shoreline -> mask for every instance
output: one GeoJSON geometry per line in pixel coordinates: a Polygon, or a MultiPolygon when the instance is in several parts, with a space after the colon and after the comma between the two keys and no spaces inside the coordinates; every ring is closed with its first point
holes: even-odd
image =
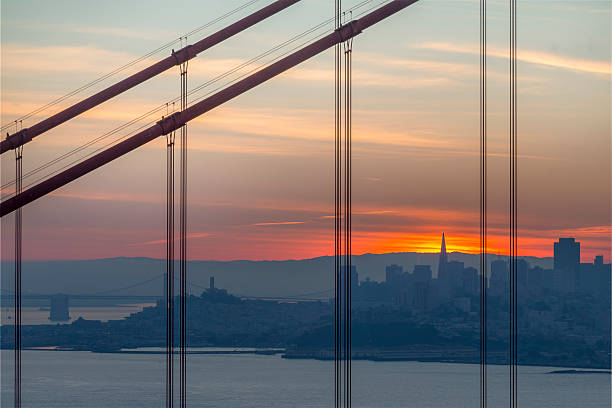
{"type": "MultiPolygon", "coordinates": [[[[333,361],[333,354],[324,351],[296,352],[282,348],[216,347],[207,347],[205,348],[195,348],[186,352],[190,355],[280,355],[281,359],[295,360],[333,361]],[[227,350],[219,350],[225,348],[227,350]]],[[[352,357],[352,361],[393,362],[407,362],[465,364],[479,364],[480,360],[466,356],[462,358],[424,356],[413,355],[400,355],[395,351],[390,355],[385,356],[385,351],[379,350],[375,352],[358,352],[352,357]]],[[[611,373],[612,368],[599,365],[580,365],[569,362],[537,362],[533,363],[519,363],[518,366],[537,367],[562,368],[566,370],[553,370],[550,374],[582,374],[586,373],[607,374],[611,373]]],[[[25,347],[21,351],[89,352],[101,354],[157,355],[164,355],[166,350],[132,349],[97,349],[56,346],[47,347],[25,347]]],[[[495,366],[508,366],[507,362],[498,360],[488,361],[486,365],[495,366]]],[[[2,350],[12,351],[12,348],[2,348],[2,350]]],[[[179,350],[175,349],[174,353],[179,355],[179,350]]]]}

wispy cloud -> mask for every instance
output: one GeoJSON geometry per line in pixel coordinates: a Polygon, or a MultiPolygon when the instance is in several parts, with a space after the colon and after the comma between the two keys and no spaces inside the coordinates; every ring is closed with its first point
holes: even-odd
{"type": "MultiPolygon", "coordinates": [[[[215,235],[211,233],[189,233],[191,234],[187,234],[187,239],[192,239],[209,237],[215,235]]],[[[165,244],[167,240],[163,239],[159,239],[161,240],[157,240],[147,241],[142,243],[136,244],[132,244],[135,245],[152,245],[165,244]]],[[[175,241],[179,241],[182,239],[179,237],[175,237],[174,239],[175,241]]]]}
{"type": "MultiPolygon", "coordinates": [[[[268,136],[272,135],[308,140],[329,141],[329,135],[333,133],[333,123],[330,119],[329,112],[324,110],[247,108],[226,107],[207,114],[205,120],[206,128],[225,132],[233,132],[244,135],[268,136]]],[[[422,132],[410,130],[398,130],[394,125],[403,123],[403,119],[406,115],[406,111],[370,111],[354,110],[354,116],[360,118],[359,122],[354,124],[354,143],[368,142],[382,144],[392,144],[438,148],[448,146],[451,142],[443,140],[431,130],[426,134],[422,132]]],[[[234,149],[242,149],[244,146],[234,146],[234,149]]]]}
{"type": "MultiPolygon", "coordinates": [[[[584,59],[554,54],[540,51],[524,49],[519,49],[517,53],[517,59],[520,61],[540,65],[567,70],[594,74],[611,75],[611,67],[609,62],[584,59]]],[[[456,53],[476,55],[480,52],[476,46],[461,44],[438,42],[425,42],[416,45],[417,48],[456,53]]],[[[500,47],[488,46],[488,56],[499,58],[508,58],[508,50],[500,47]]]]}
{"type": "MultiPolygon", "coordinates": [[[[377,70],[358,69],[354,69],[352,77],[356,84],[365,87],[385,87],[407,89],[447,86],[451,85],[455,82],[445,76],[431,77],[433,76],[421,77],[410,77],[377,70]]],[[[282,76],[285,78],[303,81],[333,81],[333,71],[329,69],[305,68],[299,67],[286,72],[282,76]]]]}
{"type": "Polygon", "coordinates": [[[27,20],[18,20],[14,21],[7,21],[6,25],[13,28],[25,29],[31,31],[35,31],[51,32],[55,34],[59,32],[68,33],[74,33],[98,35],[106,37],[110,36],[128,38],[138,40],[148,39],[151,40],[158,40],[161,42],[167,42],[168,38],[178,38],[181,34],[174,31],[166,30],[162,27],[155,27],[154,30],[144,30],[140,28],[129,28],[113,26],[88,26],[82,25],[50,23],[38,21],[34,22],[27,20]]]}
{"type": "Polygon", "coordinates": [[[106,70],[110,71],[109,67],[118,67],[135,58],[126,52],[120,52],[89,46],[24,46],[20,44],[2,44],[2,60],[3,75],[25,72],[37,72],[42,71],[55,73],[60,72],[72,73],[70,72],[104,74],[106,70]]]}
{"type": "Polygon", "coordinates": [[[550,232],[555,234],[562,235],[567,235],[589,237],[600,237],[605,239],[609,239],[612,235],[612,226],[605,225],[603,226],[594,226],[575,228],[556,230],[550,230],[550,232]]]}
{"type": "MultiPolygon", "coordinates": [[[[479,67],[476,60],[472,63],[465,63],[411,58],[405,58],[391,57],[387,55],[381,54],[362,52],[356,60],[362,63],[370,64],[376,66],[378,70],[391,70],[395,69],[403,72],[401,81],[405,81],[408,78],[415,78],[415,73],[419,73],[422,77],[420,81],[423,85],[427,84],[431,85],[440,84],[445,86],[458,84],[467,80],[476,80],[479,74],[479,67]],[[446,79],[446,83],[441,82],[440,79],[446,79]],[[410,74],[405,73],[410,70],[410,74]]],[[[520,81],[527,82],[546,82],[546,78],[522,75],[520,81]]],[[[489,69],[488,76],[493,78],[507,80],[507,74],[489,69]]]]}
{"type": "MultiPolygon", "coordinates": [[[[546,2],[546,8],[549,12],[555,10],[564,13],[568,16],[568,19],[580,13],[599,14],[610,14],[611,12],[610,3],[606,1],[594,1],[596,2],[581,1],[574,4],[567,2],[546,2]]],[[[532,9],[541,11],[542,6],[542,2],[534,2],[532,3],[526,3],[521,6],[521,8],[528,9],[532,9]]]]}
{"type": "MultiPolygon", "coordinates": [[[[2,60],[3,75],[20,75],[39,71],[52,72],[56,74],[88,74],[103,75],[132,61],[142,57],[139,55],[91,46],[37,46],[15,43],[9,43],[2,46],[2,60]]],[[[190,65],[189,73],[192,78],[209,80],[214,77],[236,68],[244,62],[240,59],[234,58],[209,58],[204,61],[195,59],[190,65]]],[[[137,64],[117,77],[124,77],[126,72],[130,72],[144,68],[168,56],[168,54],[160,54],[141,59],[137,64]]],[[[259,65],[247,64],[226,78],[226,81],[252,70],[259,65]]],[[[175,78],[177,72],[173,70],[169,70],[161,75],[175,78]]]]}
{"type": "Polygon", "coordinates": [[[283,221],[281,222],[265,222],[250,224],[253,226],[269,226],[286,225],[303,224],[306,222],[304,221],[283,221]]]}
{"type": "Polygon", "coordinates": [[[371,53],[365,53],[363,52],[356,55],[355,62],[374,64],[378,66],[382,66],[388,68],[396,68],[407,69],[415,71],[425,72],[429,74],[433,73],[447,75],[452,74],[473,75],[477,74],[478,67],[476,63],[469,64],[454,62],[407,58],[393,58],[386,55],[371,53]]]}
{"type": "MultiPolygon", "coordinates": [[[[145,31],[131,28],[115,27],[110,26],[108,27],[81,26],[66,27],[67,31],[84,34],[91,34],[103,36],[113,36],[127,38],[131,38],[140,40],[145,39],[152,39],[152,40],[171,37],[172,33],[165,30],[161,30],[158,32],[143,32],[145,31]]],[[[55,25],[56,29],[61,27],[61,25],[55,25]]]]}
{"type": "Polygon", "coordinates": [[[163,203],[165,198],[160,195],[149,195],[141,193],[133,193],[107,192],[88,192],[70,193],[54,191],[54,192],[49,193],[50,196],[81,200],[98,201],[126,202],[139,203],[163,203]]]}

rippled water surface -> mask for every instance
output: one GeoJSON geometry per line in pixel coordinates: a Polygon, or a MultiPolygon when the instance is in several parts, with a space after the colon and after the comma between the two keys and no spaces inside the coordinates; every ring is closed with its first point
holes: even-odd
{"type": "MultiPolygon", "coordinates": [[[[100,354],[84,352],[41,351],[23,351],[23,407],[164,407],[164,355],[100,354]]],[[[310,360],[288,360],[275,356],[251,355],[190,355],[188,362],[189,378],[188,393],[189,405],[203,407],[332,407],[333,363],[310,360]]],[[[477,407],[479,395],[479,369],[478,365],[410,362],[380,362],[354,361],[353,366],[353,407],[415,407],[420,408],[477,407]]],[[[523,408],[559,407],[610,408],[610,374],[547,374],[555,368],[537,367],[519,367],[519,405],[523,408]]],[[[489,369],[489,403],[491,407],[507,406],[508,384],[508,367],[492,365],[489,369]]],[[[4,350],[2,354],[2,406],[12,406],[12,352],[4,350]]]]}

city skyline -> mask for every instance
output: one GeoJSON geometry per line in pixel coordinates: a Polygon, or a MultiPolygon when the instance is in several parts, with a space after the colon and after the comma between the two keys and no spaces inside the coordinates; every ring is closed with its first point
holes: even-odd
{"type": "Polygon", "coordinates": [[[523,407],[596,408],[611,406],[612,170],[612,1],[602,0],[525,2],[517,0],[199,0],[163,1],[0,0],[0,350],[3,358],[0,405],[48,407],[182,407],[194,405],[283,408],[288,406],[345,407],[523,407]]]}

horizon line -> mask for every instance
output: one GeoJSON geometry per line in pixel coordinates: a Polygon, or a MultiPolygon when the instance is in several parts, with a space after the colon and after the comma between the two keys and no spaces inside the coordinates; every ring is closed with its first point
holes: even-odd
{"type": "MultiPolygon", "coordinates": [[[[23,262],[76,262],[95,261],[116,260],[120,259],[133,260],[141,259],[144,260],[167,261],[163,258],[140,256],[109,256],[111,257],[93,258],[57,259],[41,259],[23,260],[23,262]]],[[[299,259],[295,258],[281,259],[232,259],[228,260],[206,259],[188,259],[187,262],[218,262],[222,263],[237,262],[292,262],[312,260],[335,256],[333,255],[322,255],[309,258],[303,258],[299,259]]],[[[389,252],[379,253],[367,252],[359,254],[353,254],[350,256],[383,255],[411,254],[432,255],[437,255],[441,252],[430,252],[406,251],[404,252],[389,252]]],[[[472,253],[472,252],[451,251],[446,254],[460,254],[472,256],[480,256],[479,252],[472,253]]],[[[519,255],[520,258],[553,259],[552,255],[543,257],[532,255],[519,255]]],[[[510,257],[506,254],[488,253],[487,251],[486,255],[501,257],[510,257]]],[[[11,258],[0,261],[3,262],[14,262],[14,259],[11,258]]]]}

